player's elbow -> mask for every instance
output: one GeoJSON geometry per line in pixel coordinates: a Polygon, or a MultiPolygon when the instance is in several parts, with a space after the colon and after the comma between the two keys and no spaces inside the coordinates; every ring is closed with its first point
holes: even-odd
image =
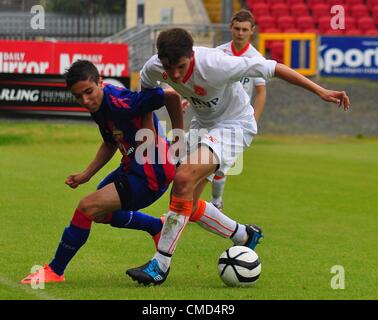
{"type": "Polygon", "coordinates": [[[168,89],[164,89],[164,94],[167,102],[167,100],[174,100],[179,101],[180,99],[180,95],[174,90],[170,88],[166,88],[168,89]]]}

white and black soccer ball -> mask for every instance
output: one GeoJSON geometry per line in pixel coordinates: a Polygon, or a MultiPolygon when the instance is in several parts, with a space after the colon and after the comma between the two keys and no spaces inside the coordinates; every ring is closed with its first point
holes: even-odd
{"type": "Polygon", "coordinates": [[[220,256],[218,262],[218,271],[220,276],[223,281],[227,286],[238,287],[243,287],[248,286],[252,284],[257,281],[260,275],[261,271],[261,264],[258,256],[255,251],[247,247],[243,246],[233,246],[223,252],[220,256]]]}

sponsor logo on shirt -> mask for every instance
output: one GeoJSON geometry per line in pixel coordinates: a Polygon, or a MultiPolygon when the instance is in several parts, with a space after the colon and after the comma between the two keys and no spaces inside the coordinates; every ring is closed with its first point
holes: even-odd
{"type": "Polygon", "coordinates": [[[211,99],[213,100],[208,101],[204,101],[196,97],[183,97],[190,102],[191,106],[197,109],[201,109],[208,108],[210,109],[216,107],[218,103],[219,99],[218,97],[211,99]]]}
{"type": "Polygon", "coordinates": [[[200,96],[206,96],[207,94],[207,92],[203,87],[195,85],[194,88],[195,93],[200,96]]]}
{"type": "Polygon", "coordinates": [[[214,136],[208,135],[206,136],[205,137],[213,143],[216,144],[218,142],[216,138],[214,136]]]}

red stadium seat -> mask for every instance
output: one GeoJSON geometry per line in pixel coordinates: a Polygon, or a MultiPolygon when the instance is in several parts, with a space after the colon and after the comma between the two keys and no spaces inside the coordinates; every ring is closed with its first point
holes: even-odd
{"type": "Polygon", "coordinates": [[[278,62],[283,63],[283,55],[284,45],[283,41],[274,41],[271,46],[270,51],[271,49],[271,59],[275,60],[278,62]]]}
{"type": "Polygon", "coordinates": [[[316,18],[327,16],[331,15],[330,14],[330,12],[329,5],[320,3],[320,4],[313,5],[311,9],[313,16],[316,18]]]}
{"type": "Polygon", "coordinates": [[[257,5],[262,4],[260,3],[265,4],[266,4],[266,0],[247,0],[247,2],[246,3],[248,8],[250,9],[257,5]]]}
{"type": "Polygon", "coordinates": [[[287,4],[283,3],[274,3],[276,4],[272,4],[270,10],[271,8],[271,15],[274,17],[286,16],[290,14],[289,8],[287,4]]]}
{"type": "Polygon", "coordinates": [[[295,19],[291,16],[281,16],[277,18],[277,26],[278,26],[280,30],[284,31],[287,29],[292,28],[296,28],[296,26],[295,19]]]}
{"type": "Polygon", "coordinates": [[[305,0],[286,0],[286,3],[290,6],[291,6],[295,4],[305,4],[305,0]]]}
{"type": "MultiPolygon", "coordinates": [[[[318,27],[321,33],[323,33],[328,30],[335,30],[333,29],[339,30],[338,28],[343,26],[337,25],[339,26],[332,26],[332,16],[326,15],[327,16],[320,17],[318,20],[318,27]]],[[[346,16],[345,18],[344,25],[344,29],[356,29],[356,21],[354,17],[346,16]]],[[[341,22],[337,20],[335,22],[339,23],[341,22]]]]}
{"type": "Polygon", "coordinates": [[[269,5],[265,3],[259,3],[250,7],[250,9],[254,16],[258,19],[259,16],[262,16],[269,15],[269,5]]]}
{"type": "Polygon", "coordinates": [[[326,4],[327,2],[330,6],[337,5],[341,5],[345,4],[345,1],[347,0],[326,0],[326,4]]]}
{"type": "Polygon", "coordinates": [[[274,18],[270,16],[265,15],[263,16],[258,17],[257,21],[257,25],[259,29],[260,32],[268,28],[276,28],[275,18],[274,20],[274,18]]]}
{"type": "Polygon", "coordinates": [[[307,0],[307,3],[309,7],[313,7],[315,5],[323,3],[327,3],[327,0],[307,0]]]}
{"type": "Polygon", "coordinates": [[[348,28],[346,29],[344,34],[350,36],[348,35],[352,36],[357,35],[361,35],[364,33],[361,30],[357,29],[350,29],[348,28]]]}
{"type": "Polygon", "coordinates": [[[266,3],[266,0],[247,0],[246,3],[248,7],[252,7],[254,5],[258,3],[266,3]]]}
{"type": "Polygon", "coordinates": [[[378,6],[378,0],[367,0],[367,6],[370,8],[368,9],[372,9],[374,6],[378,6]]]}
{"type": "Polygon", "coordinates": [[[315,28],[315,22],[312,16],[299,16],[301,17],[297,17],[296,23],[297,21],[297,26],[302,30],[306,29],[310,29],[315,28]]]}
{"type": "Polygon", "coordinates": [[[366,35],[377,36],[378,36],[378,29],[369,29],[367,30],[366,30],[364,34],[366,35]]]}
{"type": "Polygon", "coordinates": [[[345,29],[359,29],[356,26],[356,19],[354,17],[350,16],[346,16],[345,19],[345,29]]]}
{"type": "Polygon", "coordinates": [[[265,48],[270,51],[271,51],[271,46],[272,48],[273,43],[277,42],[273,40],[267,40],[265,43],[265,48]]]}
{"type": "Polygon", "coordinates": [[[272,28],[267,28],[262,32],[267,33],[280,33],[280,29],[271,27],[272,28]]]}
{"type": "Polygon", "coordinates": [[[316,28],[304,28],[303,27],[302,32],[308,33],[312,33],[319,34],[319,30],[316,28]]]}
{"type": "Polygon", "coordinates": [[[378,4],[376,5],[371,9],[372,15],[376,23],[378,23],[378,4]]]}
{"type": "Polygon", "coordinates": [[[364,4],[355,4],[350,7],[350,13],[352,16],[357,18],[362,17],[368,16],[370,15],[368,7],[364,4]]]}
{"type": "Polygon", "coordinates": [[[301,33],[301,30],[297,28],[288,28],[284,30],[283,31],[283,32],[288,33],[301,33]]]}
{"type": "Polygon", "coordinates": [[[337,3],[339,4],[332,4],[334,5],[330,4],[329,7],[328,11],[330,13],[328,14],[334,15],[335,13],[339,13],[339,10],[335,10],[339,8],[334,7],[337,5],[342,6],[344,9],[344,13],[345,15],[350,14],[350,6],[344,3],[342,4],[337,3]],[[334,8],[334,13],[332,13],[332,8],[334,8]]]}
{"type": "Polygon", "coordinates": [[[363,4],[364,2],[364,0],[345,0],[345,4],[352,5],[359,4],[363,4]]]}
{"type": "Polygon", "coordinates": [[[287,4],[286,3],[286,1],[284,0],[266,0],[266,1],[270,6],[274,4],[281,3],[287,4]]]}
{"type": "Polygon", "coordinates": [[[367,30],[372,30],[376,28],[375,25],[375,23],[372,17],[362,17],[358,19],[357,20],[357,25],[359,29],[364,31],[365,32],[367,30]]]}
{"type": "Polygon", "coordinates": [[[326,32],[328,30],[332,30],[331,23],[331,17],[329,16],[323,16],[318,19],[318,28],[320,33],[322,34],[326,32]]]}
{"type": "Polygon", "coordinates": [[[291,7],[291,13],[292,15],[297,17],[298,16],[305,16],[309,15],[309,11],[307,5],[306,5],[302,3],[296,3],[298,4],[293,4],[291,7]]]}
{"type": "Polygon", "coordinates": [[[336,30],[330,29],[326,30],[321,34],[327,35],[330,35],[339,36],[344,34],[344,30],[340,29],[336,30]]]}

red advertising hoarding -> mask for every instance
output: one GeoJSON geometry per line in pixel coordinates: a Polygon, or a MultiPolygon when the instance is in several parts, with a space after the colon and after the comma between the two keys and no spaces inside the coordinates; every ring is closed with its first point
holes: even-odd
{"type": "Polygon", "coordinates": [[[128,77],[128,44],[77,43],[79,42],[58,42],[12,41],[0,40],[0,73],[40,74],[63,74],[65,69],[69,67],[75,60],[82,59],[90,60],[96,65],[99,70],[101,75],[109,77],[128,77]]]}
{"type": "Polygon", "coordinates": [[[79,106],[65,85],[62,75],[73,62],[79,59],[86,59],[94,63],[103,77],[115,79],[127,86],[129,85],[128,70],[128,44],[77,43],[61,42],[57,43],[51,42],[23,41],[6,41],[0,40],[0,110],[9,111],[41,111],[86,112],[87,110],[79,106]]]}

